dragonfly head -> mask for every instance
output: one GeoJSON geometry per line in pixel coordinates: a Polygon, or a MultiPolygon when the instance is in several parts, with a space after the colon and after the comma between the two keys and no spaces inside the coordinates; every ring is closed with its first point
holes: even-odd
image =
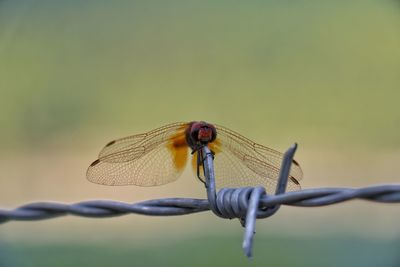
{"type": "Polygon", "coordinates": [[[215,127],[211,124],[202,121],[200,122],[193,122],[190,129],[190,136],[193,142],[193,143],[200,144],[207,144],[214,141],[216,137],[217,133],[215,127]]]}

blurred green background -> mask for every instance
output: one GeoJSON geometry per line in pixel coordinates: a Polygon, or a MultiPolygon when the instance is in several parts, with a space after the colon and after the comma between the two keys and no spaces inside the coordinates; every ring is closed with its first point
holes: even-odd
{"type": "MultiPolygon", "coordinates": [[[[27,202],[42,200],[74,202],[86,199],[112,199],[131,202],[161,197],[205,197],[204,189],[188,170],[176,183],[156,188],[124,187],[107,187],[89,183],[85,178],[85,170],[105,143],[117,137],[143,132],[174,121],[204,120],[226,126],[262,144],[282,150],[295,141],[299,143],[297,158],[304,170],[303,188],[327,186],[365,186],[377,183],[400,182],[397,166],[400,161],[400,113],[398,106],[400,95],[400,1],[376,1],[6,1],[0,3],[0,206],[8,209],[27,202]]],[[[11,222],[0,226],[0,266],[188,266],[223,265],[240,266],[400,266],[400,212],[398,206],[355,201],[329,207],[308,209],[285,207],[274,217],[258,222],[253,261],[247,261],[240,249],[242,230],[237,221],[221,220],[208,213],[169,218],[130,216],[100,220],[69,217],[37,222],[11,222]]]]}

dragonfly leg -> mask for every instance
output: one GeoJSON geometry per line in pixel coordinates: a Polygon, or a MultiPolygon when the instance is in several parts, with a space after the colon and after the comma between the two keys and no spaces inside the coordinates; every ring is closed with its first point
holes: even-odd
{"type": "Polygon", "coordinates": [[[200,172],[200,166],[203,165],[203,158],[202,149],[197,149],[197,177],[205,186],[206,188],[207,186],[205,182],[201,177],[200,172]]]}
{"type": "MultiPolygon", "coordinates": [[[[203,166],[204,164],[205,157],[204,157],[202,149],[203,147],[203,145],[199,145],[201,146],[196,147],[196,149],[193,149],[191,154],[197,153],[197,165],[196,171],[197,173],[197,177],[205,186],[207,189],[207,185],[205,181],[201,176],[200,171],[200,166],[203,166]]],[[[210,149],[213,159],[214,159],[215,154],[216,153],[211,150],[210,149]]],[[[204,167],[203,170],[204,172],[204,167]]]]}
{"type": "MultiPolygon", "coordinates": [[[[198,177],[204,184],[206,188],[208,188],[207,183],[206,184],[205,180],[201,179],[200,174],[199,166],[202,165],[203,167],[204,176],[206,176],[204,166],[204,162],[206,159],[207,158],[203,155],[203,151],[201,148],[199,151],[200,153],[197,158],[198,159],[197,166],[197,173],[198,177]],[[201,160],[200,162],[198,161],[201,160]]],[[[214,153],[211,149],[210,151],[212,156],[213,161],[214,160],[215,152],[214,153]]],[[[206,156],[210,155],[209,154],[208,152],[206,156]]]]}

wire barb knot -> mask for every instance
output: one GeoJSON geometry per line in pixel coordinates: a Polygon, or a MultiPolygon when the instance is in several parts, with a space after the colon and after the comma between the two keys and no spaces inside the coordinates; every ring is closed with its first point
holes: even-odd
{"type": "Polygon", "coordinates": [[[256,218],[263,218],[263,213],[267,210],[258,205],[260,198],[267,194],[263,187],[244,187],[242,188],[224,188],[220,190],[217,194],[216,200],[217,212],[220,217],[229,219],[236,218],[244,220],[247,214],[250,205],[254,205],[255,201],[257,205],[254,207],[250,207],[256,209],[256,218]]]}
{"type": "MultiPolygon", "coordinates": [[[[276,213],[280,206],[279,204],[271,206],[260,205],[262,198],[267,198],[266,191],[264,187],[223,188],[217,193],[216,188],[213,161],[214,159],[208,147],[204,146],[201,154],[205,156],[202,160],[204,168],[204,174],[206,178],[206,185],[207,195],[210,205],[210,209],[218,216],[224,218],[238,218],[245,229],[243,241],[243,249],[247,257],[252,257],[252,252],[253,238],[255,231],[255,223],[257,218],[266,218],[276,213]]],[[[285,193],[291,166],[295,152],[297,148],[297,144],[293,144],[284,155],[275,193],[277,195],[285,193]]]]}

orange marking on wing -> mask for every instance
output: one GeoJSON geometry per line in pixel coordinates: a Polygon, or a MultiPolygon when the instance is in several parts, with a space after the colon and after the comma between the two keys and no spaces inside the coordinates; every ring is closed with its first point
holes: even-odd
{"type": "Polygon", "coordinates": [[[214,142],[208,144],[208,146],[212,152],[215,152],[213,153],[217,154],[221,152],[221,144],[219,140],[218,141],[218,137],[214,142]]]}
{"type": "Polygon", "coordinates": [[[193,154],[192,157],[191,164],[194,171],[196,174],[197,168],[197,152],[193,154]]]}
{"type": "Polygon", "coordinates": [[[168,144],[168,148],[172,155],[175,166],[178,170],[182,170],[186,165],[186,164],[188,157],[188,147],[184,131],[184,127],[183,126],[182,130],[170,138],[170,142],[168,144]]]}

